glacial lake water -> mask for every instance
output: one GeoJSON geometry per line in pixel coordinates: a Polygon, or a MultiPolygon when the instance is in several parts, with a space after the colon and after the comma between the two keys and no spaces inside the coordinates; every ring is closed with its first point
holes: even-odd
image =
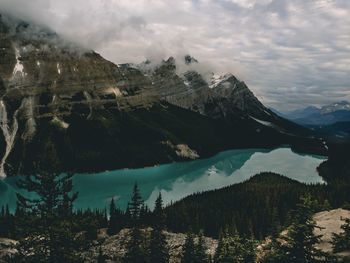
{"type": "MultiPolygon", "coordinates": [[[[303,155],[292,152],[290,148],[279,148],[275,149],[251,149],[233,150],[222,152],[208,159],[198,160],[188,162],[174,163],[139,169],[129,169],[109,171],[93,174],[78,174],[73,177],[74,190],[80,192],[74,208],[107,208],[111,198],[116,198],[118,206],[124,209],[130,198],[133,185],[137,181],[142,195],[147,205],[152,208],[157,195],[161,191],[165,203],[173,202],[193,193],[215,189],[241,182],[260,172],[269,171],[279,173],[304,183],[322,183],[323,181],[316,171],[317,166],[324,161],[325,157],[309,155],[303,155]]],[[[17,177],[12,177],[0,181],[0,205],[9,204],[11,211],[15,209],[17,190],[28,197],[34,196],[17,188],[16,183],[17,177]]]]}

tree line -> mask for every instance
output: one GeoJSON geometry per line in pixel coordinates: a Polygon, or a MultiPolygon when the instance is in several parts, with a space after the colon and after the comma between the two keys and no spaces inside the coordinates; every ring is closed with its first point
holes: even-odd
{"type": "MultiPolygon", "coordinates": [[[[38,169],[38,173],[19,181],[19,186],[37,194],[37,198],[29,199],[18,194],[15,214],[10,213],[8,206],[2,207],[0,215],[0,236],[12,238],[20,241],[17,247],[18,253],[8,262],[82,262],[81,253],[89,249],[97,238],[98,229],[107,228],[108,234],[114,235],[124,228],[130,228],[124,262],[168,262],[170,256],[164,230],[188,233],[182,252],[182,262],[254,262],[260,253],[260,262],[333,262],[334,258],[315,249],[320,237],[314,236],[312,230],[315,226],[311,215],[316,212],[342,206],[349,209],[350,198],[346,181],[328,179],[329,184],[306,185],[279,175],[268,173],[256,175],[246,182],[221,189],[192,195],[164,208],[159,194],[153,212],[144,204],[137,184],[135,184],[131,199],[125,211],[118,208],[116,200],[112,198],[108,210],[73,210],[73,203],[79,195],[73,191],[72,175],[61,175],[52,171],[38,169]],[[219,238],[219,244],[214,256],[210,258],[206,253],[204,236],[219,238]],[[273,236],[265,251],[261,252],[257,251],[257,244],[262,242],[268,236],[273,236]],[[151,238],[145,238],[141,229],[148,226],[152,227],[151,238]],[[282,229],[288,229],[288,234],[282,237],[278,235],[282,229]]],[[[344,222],[343,228],[344,232],[334,237],[334,251],[342,251],[350,248],[350,220],[344,222]]],[[[330,177],[334,170],[339,170],[339,163],[330,157],[330,162],[324,164],[321,171],[330,177]]],[[[97,260],[104,263],[106,256],[101,249],[97,260]]],[[[347,178],[347,169],[342,169],[341,178],[347,178]]]]}
{"type": "Polygon", "coordinates": [[[193,194],[165,208],[167,223],[168,228],[175,232],[186,232],[191,229],[197,233],[201,230],[204,230],[204,235],[218,238],[220,233],[224,229],[230,229],[231,232],[237,232],[240,236],[251,237],[261,240],[270,235],[281,230],[291,224],[292,212],[296,207],[300,197],[309,194],[315,199],[315,208],[316,212],[340,207],[349,208],[350,198],[348,191],[349,188],[341,184],[305,184],[274,173],[264,172],[253,177],[247,181],[216,190],[193,194]]]}
{"type": "MultiPolygon", "coordinates": [[[[134,185],[131,199],[125,212],[118,209],[113,198],[110,203],[109,218],[106,211],[73,211],[73,203],[77,197],[77,193],[72,192],[72,175],[62,176],[51,173],[40,173],[40,175],[29,177],[19,183],[22,188],[38,193],[38,199],[28,199],[18,194],[18,204],[16,212],[13,216],[7,207],[1,208],[1,233],[9,237],[17,237],[19,241],[17,248],[18,252],[14,257],[9,258],[9,262],[83,262],[81,252],[91,247],[91,241],[97,238],[97,229],[107,226],[109,235],[115,234],[125,227],[130,228],[126,252],[122,260],[127,263],[169,262],[169,250],[164,231],[167,227],[166,212],[169,207],[164,210],[161,193],[157,198],[152,213],[144,204],[137,184],[134,185]],[[146,238],[140,229],[148,226],[152,227],[150,238],[146,238]],[[8,227],[3,227],[5,223],[8,227]]],[[[320,236],[315,236],[313,232],[315,225],[312,216],[320,207],[320,203],[309,194],[297,202],[289,219],[288,231],[286,235],[279,235],[281,229],[271,230],[272,241],[268,243],[259,260],[264,263],[293,262],[336,262],[336,258],[315,248],[316,244],[320,241],[320,236]]],[[[218,245],[215,255],[211,258],[206,252],[206,248],[202,229],[196,234],[192,231],[188,231],[182,254],[181,262],[186,263],[212,262],[216,263],[233,262],[256,262],[258,240],[252,235],[241,235],[233,226],[227,225],[220,232],[218,245]]],[[[334,236],[334,251],[342,251],[350,248],[350,220],[346,220],[342,228],[344,232],[334,236]]],[[[106,262],[106,257],[101,250],[97,262],[106,262]]],[[[272,182],[267,176],[265,180],[272,182]]],[[[259,179],[258,175],[253,181],[259,179]]]]}

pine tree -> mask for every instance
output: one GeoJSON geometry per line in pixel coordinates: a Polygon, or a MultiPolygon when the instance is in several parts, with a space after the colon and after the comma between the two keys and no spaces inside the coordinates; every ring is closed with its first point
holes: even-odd
{"type": "Polygon", "coordinates": [[[293,262],[300,262],[307,263],[318,262],[322,262],[326,255],[321,251],[315,247],[320,241],[321,237],[314,234],[314,230],[317,225],[313,219],[314,209],[314,203],[310,196],[306,196],[301,199],[301,203],[297,205],[297,208],[294,214],[293,222],[291,226],[288,230],[288,234],[283,238],[286,244],[283,248],[288,256],[289,260],[293,260],[293,262]]]}
{"type": "Polygon", "coordinates": [[[147,262],[148,259],[147,250],[145,249],[144,238],[142,235],[140,228],[140,216],[141,206],[143,205],[143,201],[137,183],[135,183],[133,190],[132,196],[129,205],[130,216],[132,221],[132,227],[130,233],[130,239],[127,245],[127,251],[123,259],[123,262],[128,263],[140,263],[147,262]]]}
{"type": "Polygon", "coordinates": [[[148,257],[146,249],[145,250],[144,238],[139,227],[136,226],[131,229],[130,234],[130,239],[128,242],[127,247],[127,251],[123,259],[123,262],[128,263],[142,263],[147,262],[148,257]]]}
{"type": "Polygon", "coordinates": [[[6,207],[2,206],[0,217],[0,236],[9,238],[13,238],[14,237],[15,229],[15,220],[14,216],[10,213],[8,205],[4,206],[6,207]]]}
{"type": "Polygon", "coordinates": [[[288,230],[287,234],[280,236],[281,241],[276,241],[271,247],[271,253],[268,254],[263,261],[264,263],[281,262],[307,263],[332,262],[333,259],[327,254],[316,248],[316,246],[320,241],[321,236],[315,235],[314,231],[316,224],[313,218],[315,203],[310,196],[301,197],[301,203],[298,204],[296,209],[293,214],[292,223],[288,230]]]}
{"type": "Polygon", "coordinates": [[[194,241],[193,234],[189,232],[186,237],[185,243],[183,247],[183,251],[182,256],[181,263],[193,263],[193,261],[195,254],[195,246],[194,241]]]}
{"type": "Polygon", "coordinates": [[[99,252],[97,259],[97,263],[105,263],[106,261],[106,257],[104,256],[102,251],[102,247],[100,245],[99,252]]]}
{"type": "Polygon", "coordinates": [[[271,223],[269,231],[273,237],[276,237],[281,231],[281,226],[277,209],[275,208],[273,208],[271,214],[271,223]]]}
{"type": "Polygon", "coordinates": [[[350,218],[348,218],[344,219],[345,223],[341,226],[342,232],[339,234],[334,234],[333,237],[333,248],[334,252],[339,252],[347,250],[350,250],[350,218]]]}
{"type": "Polygon", "coordinates": [[[147,205],[146,204],[142,204],[140,210],[140,214],[139,218],[140,222],[143,226],[149,225],[151,223],[150,221],[150,217],[151,213],[147,205]]]}
{"type": "Polygon", "coordinates": [[[114,215],[116,211],[116,207],[115,203],[114,198],[112,198],[110,203],[110,207],[109,212],[110,212],[110,216],[114,215]]]}
{"type": "Polygon", "coordinates": [[[140,191],[137,184],[135,182],[132,195],[131,200],[129,204],[129,208],[131,219],[133,224],[140,224],[140,215],[141,209],[143,205],[143,200],[141,196],[140,191]]]}
{"type": "Polygon", "coordinates": [[[110,203],[110,207],[109,211],[110,217],[108,226],[108,230],[107,230],[109,235],[113,235],[117,234],[120,229],[119,230],[118,223],[118,219],[117,210],[114,199],[113,197],[110,203]]]}
{"type": "Polygon", "coordinates": [[[131,221],[132,221],[131,218],[130,208],[130,204],[128,201],[127,207],[125,212],[125,216],[124,217],[126,221],[126,224],[125,225],[129,227],[132,227],[133,225],[131,221]]]}
{"type": "Polygon", "coordinates": [[[195,246],[195,250],[194,261],[196,263],[208,263],[209,261],[209,259],[206,253],[206,249],[204,239],[202,232],[201,231],[198,238],[198,242],[195,246]]]}
{"type": "Polygon", "coordinates": [[[321,207],[321,210],[325,210],[328,211],[332,209],[332,207],[328,199],[325,199],[321,207]]]}
{"type": "Polygon", "coordinates": [[[164,263],[169,262],[169,252],[167,246],[166,238],[163,232],[164,228],[164,222],[163,203],[161,194],[159,192],[159,195],[155,202],[155,208],[153,212],[153,229],[151,233],[150,246],[149,248],[150,262],[164,263]]]}
{"type": "Polygon", "coordinates": [[[18,205],[17,212],[30,214],[30,221],[22,221],[22,227],[27,235],[21,239],[17,248],[19,254],[12,260],[15,262],[34,262],[38,263],[43,262],[55,263],[64,262],[80,262],[76,252],[78,248],[77,242],[74,241],[74,237],[72,231],[73,224],[71,215],[73,202],[77,197],[77,193],[72,193],[72,175],[61,176],[57,173],[48,169],[45,170],[37,169],[38,173],[34,175],[28,176],[24,179],[18,181],[18,186],[30,192],[34,192],[38,197],[33,199],[28,199],[17,193],[18,205]]]}
{"type": "Polygon", "coordinates": [[[256,258],[256,243],[254,240],[242,238],[236,234],[230,237],[227,233],[222,233],[220,237],[218,245],[214,258],[214,263],[251,263],[255,262],[256,258]]]}

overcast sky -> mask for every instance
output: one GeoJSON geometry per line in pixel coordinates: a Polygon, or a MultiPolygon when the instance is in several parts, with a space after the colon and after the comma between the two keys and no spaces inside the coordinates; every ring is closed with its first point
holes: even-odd
{"type": "Polygon", "coordinates": [[[5,12],[27,20],[46,25],[65,37],[95,50],[108,59],[116,63],[134,62],[139,63],[147,58],[157,60],[171,56],[178,57],[188,53],[195,57],[201,62],[209,65],[219,72],[230,72],[246,82],[252,91],[267,105],[284,111],[308,105],[317,106],[341,100],[350,100],[350,0],[344,0],[29,0],[0,0],[0,12],[5,12]]]}

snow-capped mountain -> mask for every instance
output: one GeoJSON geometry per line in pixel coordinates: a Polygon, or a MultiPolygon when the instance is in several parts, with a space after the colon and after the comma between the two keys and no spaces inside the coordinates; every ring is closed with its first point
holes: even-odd
{"type": "Polygon", "coordinates": [[[324,106],[320,109],[321,113],[321,114],[325,114],[330,113],[337,111],[350,111],[350,103],[346,101],[339,101],[341,102],[336,102],[329,105],[324,106]]]}
{"type": "Polygon", "coordinates": [[[220,151],[240,147],[268,147],[286,143],[307,145],[306,141],[297,136],[308,134],[308,130],[283,119],[266,108],[254,95],[244,83],[231,74],[213,75],[209,80],[193,68],[194,64],[201,63],[191,56],[184,56],[184,63],[189,69],[179,73],[175,59],[170,58],[157,65],[147,62],[140,65],[127,64],[116,65],[105,59],[95,52],[83,49],[64,40],[48,30],[26,23],[0,16],[0,176],[31,173],[35,170],[38,163],[50,162],[49,168],[61,171],[85,171],[89,172],[129,167],[141,167],[167,162],[207,157],[220,151]]]}
{"type": "Polygon", "coordinates": [[[302,125],[308,125],[310,126],[315,125],[322,126],[327,125],[331,125],[338,122],[345,122],[350,121],[350,103],[346,101],[336,102],[319,108],[312,106],[307,107],[303,109],[299,109],[294,111],[280,114],[282,116],[302,125]]]}

